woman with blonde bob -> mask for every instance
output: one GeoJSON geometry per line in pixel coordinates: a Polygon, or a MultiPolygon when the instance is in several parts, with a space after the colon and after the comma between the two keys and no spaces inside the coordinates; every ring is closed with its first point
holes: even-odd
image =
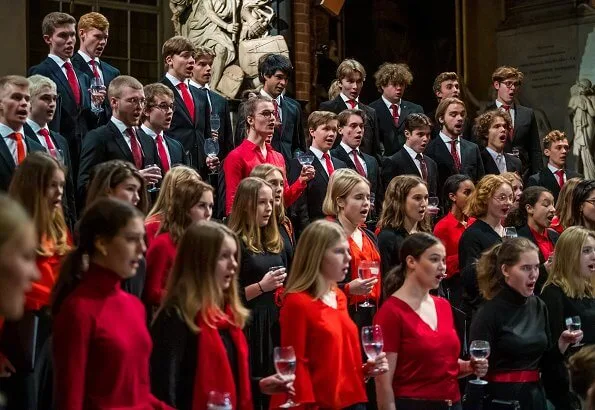
{"type": "Polygon", "coordinates": [[[143,299],[147,305],[154,307],[159,306],[163,297],[168,276],[174,262],[176,254],[176,248],[184,232],[192,223],[210,219],[212,215],[213,201],[213,187],[201,181],[188,181],[188,183],[179,186],[175,195],[171,200],[165,212],[157,235],[153,240],[147,250],[146,257],[147,268],[143,299]]]}
{"type": "MultiPolygon", "coordinates": [[[[252,399],[249,361],[249,348],[242,330],[247,323],[249,312],[242,304],[237,276],[240,264],[240,243],[235,233],[225,226],[215,222],[205,221],[191,225],[183,234],[174,266],[168,281],[166,295],[151,328],[154,346],[151,358],[151,383],[154,395],[177,409],[197,410],[206,408],[210,390],[230,394],[233,409],[252,410],[252,399]]],[[[266,392],[285,391],[289,385],[274,375],[260,381],[260,386],[266,392]]]]}
{"type": "Polygon", "coordinates": [[[157,234],[160,225],[166,211],[170,206],[172,199],[176,196],[178,188],[186,184],[202,180],[197,171],[192,168],[185,166],[175,166],[166,173],[161,185],[158,196],[153,206],[147,215],[145,222],[145,226],[147,241],[147,247],[150,247],[152,241],[157,234]]]}
{"type": "MultiPolygon", "coordinates": [[[[338,224],[329,221],[319,220],[307,226],[299,239],[281,310],[281,345],[294,347],[296,358],[295,401],[308,408],[365,410],[366,394],[364,379],[386,372],[387,368],[386,356],[383,352],[373,360],[368,360],[362,367],[361,358],[361,348],[357,327],[348,315],[346,295],[337,287],[337,282],[342,282],[349,269],[350,256],[348,243],[344,231],[338,224]]],[[[276,408],[288,398],[283,395],[277,395],[272,398],[271,408],[276,408]]]]}
{"type": "Polygon", "coordinates": [[[552,221],[551,228],[560,234],[564,231],[565,228],[572,225],[572,203],[573,191],[581,180],[583,179],[575,177],[566,181],[561,189],[555,206],[556,210],[556,215],[552,221]]]}
{"type": "Polygon", "coordinates": [[[349,271],[341,283],[342,289],[348,297],[350,314],[352,318],[360,328],[371,324],[376,308],[365,308],[358,305],[367,298],[372,305],[379,306],[381,294],[381,276],[363,279],[359,278],[358,269],[361,263],[366,261],[380,263],[380,254],[374,233],[365,228],[365,222],[370,211],[370,184],[366,179],[356,172],[350,169],[345,168],[336,170],[330,178],[323,204],[323,211],[327,218],[339,224],[343,229],[348,241],[351,260],[349,271]]]}
{"type": "MultiPolygon", "coordinates": [[[[565,322],[566,318],[578,316],[581,320],[584,336],[582,342],[587,345],[595,345],[595,232],[579,226],[573,226],[566,229],[557,241],[552,265],[541,295],[548,309],[550,331],[553,337],[557,338],[567,327],[565,322]]],[[[572,397],[568,388],[568,379],[564,362],[560,360],[554,363],[549,363],[551,371],[546,373],[544,378],[548,399],[559,409],[571,409],[572,397]]],[[[571,347],[570,352],[575,353],[579,348],[571,347]]]]}

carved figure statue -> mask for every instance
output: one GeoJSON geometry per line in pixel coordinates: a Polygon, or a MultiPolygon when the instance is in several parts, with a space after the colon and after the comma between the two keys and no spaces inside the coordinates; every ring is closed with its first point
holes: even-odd
{"type": "Polygon", "coordinates": [[[572,120],[574,133],[573,148],[573,154],[577,156],[579,165],[578,171],[583,174],[586,179],[595,179],[595,162],[593,158],[593,141],[595,138],[595,91],[591,83],[588,79],[581,79],[576,84],[571,87],[571,97],[568,104],[572,120]]]}

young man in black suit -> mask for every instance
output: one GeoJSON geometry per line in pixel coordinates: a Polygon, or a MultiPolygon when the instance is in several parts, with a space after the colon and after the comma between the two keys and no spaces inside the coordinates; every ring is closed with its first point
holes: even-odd
{"type": "MultiPolygon", "coordinates": [[[[259,59],[258,71],[260,80],[263,85],[260,94],[271,98],[274,103],[276,124],[271,143],[274,149],[283,155],[287,165],[297,151],[302,151],[306,150],[306,144],[302,121],[302,113],[300,105],[297,101],[284,95],[285,90],[293,68],[289,59],[283,55],[270,53],[263,56],[259,59]]],[[[246,137],[245,118],[242,114],[243,110],[240,109],[235,134],[235,144],[239,145],[246,137]]]]}
{"type": "MultiPolygon", "coordinates": [[[[29,75],[39,74],[49,78],[56,84],[58,96],[57,107],[53,120],[49,124],[49,128],[65,137],[68,143],[72,162],[72,173],[77,176],[82,140],[88,131],[98,125],[99,118],[90,111],[90,78],[85,74],[74,67],[71,60],[76,42],[75,19],[66,13],[54,12],[45,16],[42,23],[42,31],[44,40],[49,47],[49,56],[38,65],[29,68],[29,75]]],[[[98,101],[103,104],[103,95],[98,101]]]]}
{"type": "Polygon", "coordinates": [[[71,160],[67,142],[65,138],[56,132],[49,130],[48,124],[52,119],[56,110],[57,91],[56,84],[48,78],[38,75],[34,75],[28,78],[30,84],[31,106],[29,115],[24,126],[24,134],[44,147],[51,156],[62,162],[66,170],[66,177],[64,193],[62,197],[64,215],[69,226],[73,228],[77,220],[76,212],[74,180],[71,169],[71,160]]]}
{"type": "Polygon", "coordinates": [[[147,136],[154,142],[158,156],[158,160],[157,164],[161,169],[162,176],[168,172],[173,166],[185,163],[184,150],[181,144],[177,141],[167,136],[166,131],[170,128],[174,110],[174,96],[172,91],[168,87],[161,83],[154,83],[145,86],[143,90],[145,96],[146,102],[141,119],[142,123],[138,130],[139,135],[143,134],[147,136]]]}
{"type": "Polygon", "coordinates": [[[504,152],[505,145],[512,126],[511,120],[508,113],[498,110],[493,110],[484,113],[475,119],[475,134],[482,147],[485,147],[480,151],[486,174],[502,174],[506,172],[515,172],[522,177],[522,165],[520,159],[513,155],[504,152]]]}
{"type": "Polygon", "coordinates": [[[518,147],[521,152],[521,158],[525,158],[529,162],[528,171],[532,174],[536,173],[543,168],[543,159],[540,144],[538,130],[534,111],[530,108],[521,105],[515,102],[515,98],[519,91],[523,78],[523,73],[514,67],[506,66],[501,66],[496,69],[492,75],[492,80],[493,86],[497,92],[497,98],[494,103],[486,107],[486,111],[497,109],[508,112],[511,117],[513,127],[513,131],[509,134],[504,150],[508,153],[512,152],[513,147],[518,147]]]}
{"type": "MultiPolygon", "coordinates": [[[[329,111],[338,114],[346,109],[361,109],[366,115],[363,140],[360,146],[361,151],[376,157],[380,161],[385,152],[379,138],[379,125],[376,111],[369,106],[362,103],[359,98],[366,76],[366,72],[362,64],[353,59],[347,59],[342,61],[337,70],[337,80],[339,85],[340,91],[339,95],[332,100],[321,103],[319,110],[329,111]]],[[[339,141],[335,141],[335,146],[339,144],[339,141]]]]}
{"type": "Polygon", "coordinates": [[[137,127],[145,104],[145,100],[142,83],[130,76],[120,76],[112,81],[108,90],[108,95],[112,108],[112,116],[107,124],[90,131],[83,141],[80,163],[80,170],[77,187],[79,195],[79,207],[84,203],[89,176],[93,167],[101,163],[115,159],[127,161],[135,165],[147,183],[157,183],[161,178],[161,172],[158,166],[158,156],[156,146],[151,138],[137,132],[137,127]]]}
{"type": "Polygon", "coordinates": [[[25,135],[23,128],[26,121],[29,110],[29,104],[30,98],[28,81],[25,77],[11,75],[0,78],[0,191],[7,191],[16,167],[24,158],[28,153],[36,151],[46,151],[39,143],[25,135]]]}
{"type": "Polygon", "coordinates": [[[170,88],[174,95],[174,103],[175,107],[169,132],[170,136],[181,143],[190,161],[189,165],[196,169],[205,180],[209,171],[219,168],[219,157],[207,157],[204,150],[205,139],[211,137],[208,112],[208,101],[206,96],[194,87],[190,87],[188,81],[192,75],[195,62],[194,58],[195,52],[193,44],[186,38],[182,36],[174,36],[163,43],[162,54],[168,70],[161,82],[170,88]]]}
{"type": "MultiPolygon", "coordinates": [[[[338,124],[337,118],[334,113],[326,111],[313,111],[308,119],[309,138],[311,142],[309,152],[314,158],[312,164],[315,170],[315,177],[307,182],[307,186],[303,193],[292,207],[295,215],[294,220],[296,233],[301,233],[310,222],[324,217],[322,206],[326,193],[330,175],[338,168],[348,168],[345,163],[339,159],[330,155],[330,151],[336,139],[338,124]]],[[[291,159],[289,173],[289,183],[291,184],[299,178],[302,170],[302,166],[297,159],[291,159]]]]}
{"type": "Polygon", "coordinates": [[[466,111],[464,103],[460,99],[454,98],[444,98],[439,104],[436,111],[436,121],[443,126],[438,137],[434,139],[427,145],[425,154],[431,158],[437,163],[438,169],[438,186],[442,187],[448,177],[454,174],[466,174],[476,183],[485,175],[484,168],[479,148],[476,144],[461,138],[464,127],[464,122],[466,115],[466,111]]]}
{"type": "Polygon", "coordinates": [[[391,156],[402,148],[405,143],[405,120],[410,113],[424,113],[423,109],[420,105],[401,99],[407,87],[411,85],[413,78],[408,66],[404,64],[383,63],[374,75],[377,88],[382,94],[380,98],[369,104],[376,112],[379,125],[379,138],[384,148],[384,156],[391,156]]]}
{"type": "Polygon", "coordinates": [[[429,117],[422,113],[414,113],[408,115],[404,122],[405,136],[405,144],[402,149],[386,159],[383,165],[382,177],[385,188],[394,177],[401,175],[415,175],[421,177],[427,184],[429,196],[439,196],[438,185],[438,168],[436,162],[424,153],[429,142],[432,122],[429,117]]]}
{"type": "MultiPolygon", "coordinates": [[[[107,44],[109,33],[109,23],[106,17],[96,11],[82,15],[79,20],[77,28],[80,41],[80,47],[77,53],[73,55],[72,62],[75,68],[84,73],[91,79],[95,77],[100,78],[107,90],[111,81],[115,78],[120,75],[120,71],[100,58],[107,44]]],[[[111,109],[109,101],[105,100],[103,104],[104,112],[100,116],[99,125],[106,124],[111,114],[111,109]]]]}
{"type": "Polygon", "coordinates": [[[561,189],[568,179],[576,177],[581,177],[581,175],[571,170],[566,169],[566,162],[568,153],[570,149],[567,137],[564,132],[557,130],[553,130],[546,135],[543,139],[544,155],[549,159],[546,167],[537,173],[529,177],[526,182],[526,187],[538,185],[547,188],[553,195],[556,202],[561,189]]]}

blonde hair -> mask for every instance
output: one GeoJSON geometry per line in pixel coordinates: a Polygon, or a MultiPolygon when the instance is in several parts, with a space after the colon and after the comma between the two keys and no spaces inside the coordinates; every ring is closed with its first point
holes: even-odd
{"type": "Polygon", "coordinates": [[[580,272],[580,262],[582,247],[588,238],[595,238],[595,232],[587,229],[581,226],[571,226],[565,230],[560,236],[555,246],[555,257],[547,280],[543,287],[553,284],[561,288],[565,295],[571,298],[591,298],[595,297],[595,278],[592,274],[590,279],[584,278],[580,272]]]}
{"type": "Polygon", "coordinates": [[[4,193],[0,193],[0,249],[8,242],[17,235],[21,234],[26,225],[34,224],[30,216],[20,203],[11,198],[4,193]]]}
{"type": "Polygon", "coordinates": [[[283,248],[283,242],[279,232],[276,214],[274,205],[272,210],[272,214],[266,226],[262,228],[258,225],[255,218],[258,205],[258,197],[260,189],[267,186],[272,192],[272,186],[261,178],[247,177],[240,182],[233,200],[232,208],[228,225],[239,237],[249,251],[257,253],[262,253],[266,251],[273,253],[280,253],[283,248]]]}
{"type": "Polygon", "coordinates": [[[143,90],[143,85],[135,78],[131,76],[125,75],[120,75],[111,81],[108,87],[108,98],[120,98],[123,88],[127,87],[131,88],[135,90],[143,90]]]}
{"type": "Polygon", "coordinates": [[[356,172],[347,168],[342,168],[333,172],[329,180],[326,194],[323,201],[322,210],[325,215],[330,216],[337,217],[341,211],[341,208],[338,203],[338,199],[345,199],[358,183],[364,183],[369,186],[369,181],[356,172]]]}
{"type": "Polygon", "coordinates": [[[329,87],[328,92],[328,99],[331,100],[335,99],[340,93],[341,92],[341,88],[339,80],[334,79],[329,87]]]}
{"type": "Polygon", "coordinates": [[[147,219],[157,216],[163,215],[169,207],[177,191],[179,186],[202,180],[197,171],[192,168],[185,166],[175,166],[166,173],[161,186],[159,194],[152,208],[148,214],[147,219]]]}
{"type": "Polygon", "coordinates": [[[521,183],[521,186],[523,186],[523,181],[520,175],[516,172],[505,172],[499,175],[503,178],[513,187],[513,186],[516,180],[517,181],[521,183]]]}
{"type": "Polygon", "coordinates": [[[41,93],[44,88],[49,88],[53,93],[57,92],[57,87],[54,81],[47,77],[40,75],[33,75],[27,78],[29,82],[29,92],[32,99],[38,97],[41,93]]]}
{"type": "MultiPolygon", "coordinates": [[[[277,172],[284,178],[284,174],[281,168],[271,164],[265,163],[257,166],[250,172],[250,177],[260,178],[266,181],[266,178],[272,174],[272,173],[277,172]]],[[[281,195],[281,202],[280,206],[276,208],[277,214],[277,219],[282,222],[286,218],[284,203],[284,199],[281,195]]]]}
{"type": "Polygon", "coordinates": [[[4,98],[3,95],[7,90],[9,86],[12,86],[20,88],[29,88],[30,84],[28,79],[22,76],[16,75],[7,75],[9,76],[0,77],[0,98],[4,98]]]}
{"type": "Polygon", "coordinates": [[[225,316],[222,306],[228,305],[232,313],[231,323],[243,329],[250,312],[242,305],[237,277],[240,269],[240,246],[236,234],[224,225],[211,221],[205,221],[190,225],[181,238],[173,267],[168,279],[165,296],[159,311],[173,306],[179,313],[187,326],[197,334],[200,330],[197,325],[196,320],[199,313],[207,326],[214,327],[214,323],[225,316]],[[232,238],[237,246],[235,257],[238,267],[228,289],[222,291],[215,276],[216,267],[223,241],[227,237],[232,238]]]}
{"type": "Polygon", "coordinates": [[[483,177],[476,186],[476,188],[473,193],[469,196],[465,212],[466,215],[478,218],[486,217],[488,210],[488,205],[490,200],[496,191],[503,185],[508,185],[512,190],[512,186],[510,182],[500,175],[490,174],[483,177]]]}
{"type": "Polygon", "coordinates": [[[203,56],[207,56],[212,58],[216,57],[216,52],[212,49],[208,47],[202,46],[198,46],[200,47],[195,47],[195,59],[197,60],[203,56]]]}
{"type": "Polygon", "coordinates": [[[556,215],[558,216],[560,225],[563,227],[567,227],[572,225],[573,218],[572,213],[572,206],[573,192],[575,188],[582,180],[582,178],[575,177],[567,180],[564,184],[559,193],[558,198],[555,205],[556,211],[556,215]]]}
{"type": "Polygon", "coordinates": [[[438,124],[442,125],[441,117],[442,118],[444,117],[449,106],[455,104],[462,105],[466,112],[466,107],[464,102],[460,99],[455,97],[449,97],[447,98],[443,98],[439,103],[436,109],[435,115],[435,119],[438,124]]]}
{"type": "Polygon", "coordinates": [[[321,271],[321,267],[326,251],[340,241],[346,240],[345,234],[341,227],[336,223],[323,220],[318,220],[309,224],[301,234],[295,251],[291,269],[291,274],[288,279],[285,294],[292,293],[306,292],[316,299],[321,298],[326,290],[325,281],[321,271]]]}
{"type": "Polygon", "coordinates": [[[343,79],[351,76],[355,74],[355,73],[359,73],[362,77],[362,81],[365,81],[366,75],[366,71],[361,63],[354,59],[344,59],[339,65],[336,72],[336,76],[339,81],[343,79]]]}
{"type": "MultiPolygon", "coordinates": [[[[406,212],[406,201],[410,191],[414,188],[420,185],[428,186],[420,177],[412,175],[401,175],[393,178],[390,182],[386,190],[381,215],[377,224],[377,229],[382,229],[386,227],[395,228],[404,227],[406,212]]],[[[428,216],[417,224],[417,231],[422,232],[431,233],[431,224],[428,216]]]]}

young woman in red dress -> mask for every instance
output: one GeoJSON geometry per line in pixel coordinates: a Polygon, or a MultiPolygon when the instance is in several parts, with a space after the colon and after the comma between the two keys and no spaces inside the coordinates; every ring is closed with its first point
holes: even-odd
{"type": "Polygon", "coordinates": [[[437,289],[445,274],[446,266],[446,253],[444,247],[436,237],[426,233],[414,233],[405,239],[400,249],[401,265],[389,273],[385,280],[385,291],[389,295],[375,317],[375,321],[382,329],[389,368],[387,373],[376,378],[377,401],[379,410],[451,409],[461,410],[459,386],[457,379],[475,373],[483,377],[487,372],[487,359],[467,361],[459,360],[460,344],[454,325],[451,307],[448,301],[430,294],[430,290],[437,289]]]}
{"type": "Polygon", "coordinates": [[[175,260],[177,246],[184,232],[192,223],[210,219],[212,215],[213,203],[213,187],[201,181],[189,182],[183,185],[179,185],[166,210],[157,235],[153,240],[147,250],[146,257],[147,266],[143,300],[152,308],[157,308],[162,301],[168,277],[175,260]]]}
{"type": "MultiPolygon", "coordinates": [[[[362,354],[358,329],[349,316],[347,308],[347,298],[337,285],[349,273],[350,251],[344,230],[336,223],[319,219],[306,227],[299,239],[280,314],[281,336],[281,346],[293,346],[296,355],[295,394],[293,401],[305,409],[337,409],[365,410],[366,396],[365,379],[383,373],[388,369],[384,352],[362,365],[362,354]]],[[[276,408],[287,400],[287,395],[274,395],[271,401],[271,409],[276,408]]]]}
{"type": "Polygon", "coordinates": [[[144,410],[170,408],[150,394],[149,365],[152,343],[146,325],[145,310],[141,301],[121,289],[122,280],[134,276],[145,251],[143,215],[134,207],[128,203],[118,200],[103,198],[96,201],[87,209],[79,223],[79,243],[77,248],[66,257],[58,281],[54,289],[52,311],[54,316],[53,331],[54,397],[56,409],[81,410],[90,408],[144,410]]]}

